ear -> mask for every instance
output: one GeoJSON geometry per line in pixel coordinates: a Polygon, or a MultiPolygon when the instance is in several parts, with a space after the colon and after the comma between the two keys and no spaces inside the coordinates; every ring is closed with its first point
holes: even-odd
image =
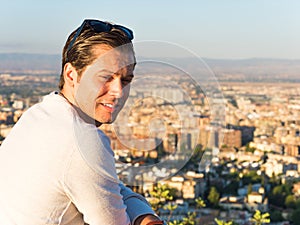
{"type": "Polygon", "coordinates": [[[64,76],[65,84],[66,84],[70,87],[74,87],[74,86],[77,81],[77,77],[78,75],[76,70],[72,65],[71,63],[66,63],[64,66],[64,76]]]}

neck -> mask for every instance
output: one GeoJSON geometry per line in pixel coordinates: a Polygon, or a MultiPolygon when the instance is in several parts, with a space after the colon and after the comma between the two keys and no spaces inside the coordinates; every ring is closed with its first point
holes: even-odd
{"type": "MultiPolygon", "coordinates": [[[[63,91],[62,91],[58,93],[60,94],[59,95],[66,99],[66,100],[77,112],[80,118],[84,120],[86,123],[93,124],[97,127],[99,127],[103,124],[102,123],[89,116],[89,115],[84,112],[77,106],[70,101],[65,95],[63,91]]],[[[73,102],[75,102],[74,100],[73,102]]]]}

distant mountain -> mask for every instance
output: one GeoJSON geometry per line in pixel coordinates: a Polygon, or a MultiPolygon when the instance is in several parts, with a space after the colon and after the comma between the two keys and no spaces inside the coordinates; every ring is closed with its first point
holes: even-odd
{"type": "MultiPolygon", "coordinates": [[[[211,70],[211,73],[207,72],[206,74],[210,75],[213,73],[219,81],[244,81],[259,82],[263,81],[272,82],[286,82],[284,81],[300,82],[300,60],[280,59],[257,58],[243,59],[219,59],[199,58],[193,57],[195,58],[159,58],[157,62],[162,62],[166,61],[174,65],[193,73],[195,78],[205,76],[205,71],[204,73],[205,66],[211,70]]],[[[143,60],[147,60],[145,57],[143,60]]]]}
{"type": "MultiPolygon", "coordinates": [[[[159,62],[168,62],[180,68],[186,69],[190,72],[197,74],[201,73],[206,64],[210,68],[218,79],[223,81],[232,80],[238,81],[242,80],[251,81],[275,81],[279,82],[284,81],[293,81],[300,82],[300,60],[278,59],[271,59],[259,58],[230,60],[228,59],[211,59],[205,58],[201,59],[197,58],[155,58],[159,62]]],[[[46,74],[44,73],[53,74],[60,73],[61,61],[61,55],[30,54],[10,53],[0,53],[0,73],[27,73],[46,74]]],[[[160,70],[164,64],[155,64],[155,69],[160,70]]],[[[150,67],[146,68],[146,70],[154,69],[150,67]]],[[[140,58],[143,60],[147,60],[147,58],[140,58]]]]}
{"type": "Polygon", "coordinates": [[[1,54],[0,55],[0,73],[25,73],[31,71],[29,72],[36,73],[58,73],[60,70],[61,56],[59,55],[34,54],[12,53],[3,53],[1,54]]]}
{"type": "Polygon", "coordinates": [[[228,80],[245,81],[260,82],[264,81],[271,82],[300,82],[300,60],[276,59],[270,59],[252,58],[254,59],[232,60],[212,60],[208,59],[204,61],[209,65],[216,75],[217,79],[225,81],[228,80]]]}

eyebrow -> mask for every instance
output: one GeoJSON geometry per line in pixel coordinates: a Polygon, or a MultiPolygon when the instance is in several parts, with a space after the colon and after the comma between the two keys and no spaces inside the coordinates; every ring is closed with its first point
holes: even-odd
{"type": "Polygon", "coordinates": [[[97,71],[97,73],[102,73],[103,72],[111,74],[115,74],[115,73],[109,70],[105,69],[100,69],[102,70],[97,71]]]}
{"type": "MultiPolygon", "coordinates": [[[[106,69],[102,69],[98,71],[97,72],[97,73],[101,73],[105,72],[106,73],[120,75],[118,72],[114,72],[106,69]]],[[[132,73],[127,75],[126,76],[134,77],[134,74],[132,73]]]]}

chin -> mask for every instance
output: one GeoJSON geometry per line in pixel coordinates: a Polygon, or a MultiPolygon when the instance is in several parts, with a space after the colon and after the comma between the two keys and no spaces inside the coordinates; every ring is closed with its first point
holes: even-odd
{"type": "Polygon", "coordinates": [[[95,121],[101,124],[110,124],[114,122],[116,120],[118,113],[115,112],[115,113],[108,115],[99,115],[98,119],[96,115],[95,120],[95,121]]]}
{"type": "Polygon", "coordinates": [[[114,122],[116,118],[102,119],[104,118],[97,120],[96,118],[95,120],[98,125],[99,123],[102,124],[110,124],[114,122]]]}

